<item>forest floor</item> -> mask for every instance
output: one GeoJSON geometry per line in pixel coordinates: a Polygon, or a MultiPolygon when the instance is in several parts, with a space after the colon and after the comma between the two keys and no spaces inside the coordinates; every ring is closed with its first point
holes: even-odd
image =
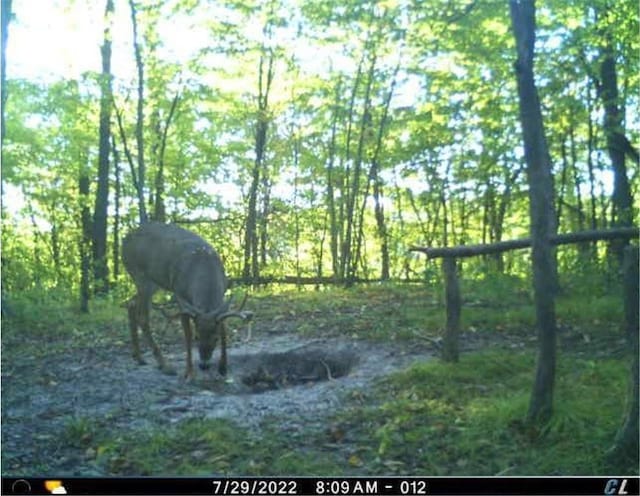
{"type": "MultiPolygon", "coordinates": [[[[430,332],[416,327],[414,316],[421,310],[441,314],[443,309],[422,294],[408,303],[405,291],[362,290],[341,300],[342,293],[310,294],[297,300],[291,293],[254,299],[256,317],[249,340],[245,326],[233,331],[229,347],[229,373],[226,379],[213,372],[197,371],[196,380],[186,383],[181,377],[185,360],[184,344],[178,322],[168,322],[156,312],[153,322],[158,343],[179,375],[162,375],[148,349],[145,355],[148,365],[139,366],[132,361],[124,311],[113,304],[104,306],[91,320],[63,312],[29,330],[24,323],[9,321],[2,326],[2,475],[102,476],[113,475],[184,475],[189,472],[270,474],[271,463],[260,459],[260,455],[234,468],[232,448],[226,453],[211,453],[212,445],[222,448],[249,439],[281,451],[280,459],[314,447],[291,447],[292,443],[321,441],[333,460],[344,464],[343,474],[355,475],[375,469],[362,470],[364,463],[357,426],[350,424],[349,417],[360,406],[384,408],[385,396],[374,392],[384,378],[435,361],[439,346],[438,328],[430,332]],[[167,473],[167,466],[154,466],[153,453],[139,451],[142,442],[154,453],[169,450],[182,465],[173,473],[167,473]],[[161,438],[170,431],[173,441],[161,438]],[[391,329],[402,325],[402,332],[391,329]]],[[[462,353],[492,348],[516,352],[531,350],[536,338],[531,334],[479,331],[471,325],[460,337],[462,353]]],[[[378,467],[393,472],[395,460],[378,461],[378,467]]],[[[377,439],[377,452],[383,454],[385,439],[377,439]]],[[[309,470],[320,473],[331,469],[312,465],[309,470]]],[[[292,471],[291,460],[280,471],[292,471]]],[[[570,339],[586,340],[579,333],[570,339]]],[[[220,355],[214,351],[214,366],[220,355]]],[[[304,472],[304,466],[293,472],[304,472]]]]}

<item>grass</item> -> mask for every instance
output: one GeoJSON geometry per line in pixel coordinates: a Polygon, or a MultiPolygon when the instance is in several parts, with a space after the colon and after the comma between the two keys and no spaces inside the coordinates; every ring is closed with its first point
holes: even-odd
{"type": "MultiPolygon", "coordinates": [[[[194,419],[152,429],[117,433],[106,423],[82,417],[69,418],[64,436],[69,445],[90,455],[105,473],[124,475],[382,475],[605,475],[611,473],[638,474],[638,466],[608,464],[603,457],[620,426],[627,394],[628,365],[611,351],[622,346],[622,302],[617,290],[592,292],[576,287],[557,298],[557,316],[565,339],[568,333],[577,337],[576,343],[561,345],[556,376],[554,415],[548,424],[535,428],[524,424],[535,368],[535,332],[532,299],[525,281],[514,278],[487,277],[482,280],[463,281],[462,330],[519,340],[525,344],[516,351],[507,346],[462,355],[459,364],[446,364],[437,360],[413,366],[382,381],[361,396],[345,399],[344,409],[326,419],[326,429],[283,432],[277,418],[265,423],[260,432],[250,432],[229,421],[194,419]]],[[[440,334],[445,323],[441,288],[411,285],[375,284],[346,289],[254,291],[247,304],[261,328],[294,330],[310,337],[338,335],[377,341],[403,341],[440,334]]],[[[3,347],[22,345],[24,354],[46,335],[48,354],[56,347],[56,338],[71,337],[75,347],[127,340],[126,312],[114,298],[93,301],[91,315],[80,315],[72,305],[49,298],[35,302],[25,296],[13,300],[18,317],[3,323],[3,347]]]]}
{"type": "Polygon", "coordinates": [[[562,357],[558,366],[554,415],[550,422],[538,429],[524,423],[535,360],[533,353],[492,350],[464,355],[458,365],[435,361],[419,364],[386,378],[367,394],[367,403],[346,399],[345,409],[328,418],[323,430],[282,432],[276,419],[266,422],[260,433],[250,432],[226,420],[190,419],[166,428],[115,435],[105,430],[97,431],[83,419],[76,420],[68,428],[96,452],[96,462],[111,474],[172,475],[385,475],[598,475],[637,473],[637,467],[625,465],[612,466],[605,461],[604,452],[610,447],[621,421],[621,409],[626,393],[627,367],[618,360],[586,360],[570,356],[562,357]]]}
{"type": "Polygon", "coordinates": [[[311,473],[328,475],[338,470],[338,465],[329,454],[316,447],[301,448],[302,444],[295,441],[296,436],[284,436],[276,429],[265,428],[259,435],[253,434],[230,421],[217,419],[190,419],[165,429],[158,429],[132,433],[115,437],[103,436],[95,450],[97,464],[102,466],[108,473],[115,474],[211,476],[213,474],[226,475],[239,474],[259,476],[270,475],[303,475],[311,473]]]}
{"type": "Polygon", "coordinates": [[[534,368],[534,357],[532,352],[518,353],[494,350],[464,355],[459,364],[429,363],[417,365],[384,381],[377,392],[377,398],[385,398],[379,406],[353,410],[345,417],[343,429],[352,428],[374,433],[372,441],[363,447],[379,470],[397,466],[397,473],[440,475],[606,475],[610,470],[631,473],[637,471],[637,467],[627,466],[608,467],[603,455],[610,446],[621,421],[621,409],[626,393],[627,368],[617,360],[590,361],[566,356],[559,363],[555,397],[555,413],[551,421],[540,429],[528,427],[523,421],[527,409],[534,368]]]}

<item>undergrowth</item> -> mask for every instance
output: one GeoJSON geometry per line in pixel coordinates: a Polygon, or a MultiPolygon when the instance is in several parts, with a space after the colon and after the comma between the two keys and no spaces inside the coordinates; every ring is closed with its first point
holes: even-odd
{"type": "MultiPolygon", "coordinates": [[[[637,474],[638,466],[608,465],[603,457],[621,423],[626,399],[628,365],[610,350],[624,345],[622,326],[622,301],[616,286],[607,291],[592,291],[569,284],[556,300],[561,342],[554,396],[554,415],[548,424],[535,428],[524,423],[535,370],[535,330],[532,298],[526,281],[515,278],[486,277],[482,280],[462,281],[462,332],[521,339],[524,344],[517,352],[510,345],[462,355],[459,364],[447,364],[437,360],[418,364],[381,381],[376,387],[345,399],[344,408],[327,419],[325,430],[282,432],[276,418],[265,422],[260,433],[250,432],[226,420],[192,419],[160,428],[130,432],[113,432],[107,423],[98,424],[84,417],[69,419],[65,434],[70,446],[90,454],[105,473],[120,475],[396,475],[605,475],[611,473],[637,474]]],[[[343,289],[252,291],[246,308],[255,312],[258,329],[295,331],[312,337],[336,335],[380,341],[409,341],[442,334],[444,323],[442,288],[416,285],[372,284],[343,289]]],[[[53,296],[38,300],[30,294],[12,298],[12,318],[3,320],[3,351],[12,346],[29,346],[29,338],[47,337],[50,351],[56,337],[71,337],[74,346],[128,342],[125,310],[120,296],[94,300],[89,315],[79,314],[75,305],[53,296]]],[[[257,331],[255,339],[268,338],[257,331]]]]}
{"type": "MultiPolygon", "coordinates": [[[[637,466],[607,464],[604,457],[621,422],[626,391],[627,367],[618,360],[586,360],[570,356],[561,358],[558,367],[554,413],[551,421],[539,428],[524,423],[535,361],[533,353],[492,350],[464,355],[458,364],[448,364],[438,361],[420,363],[383,380],[373,389],[346,399],[345,409],[329,417],[323,430],[286,432],[280,430],[276,419],[268,419],[259,433],[250,432],[226,420],[191,419],[170,427],[115,436],[90,436],[97,463],[112,474],[171,475],[428,475],[433,476],[472,475],[597,475],[637,473],[637,466]]],[[[73,428],[82,433],[89,428],[82,422],[73,428]]]]}

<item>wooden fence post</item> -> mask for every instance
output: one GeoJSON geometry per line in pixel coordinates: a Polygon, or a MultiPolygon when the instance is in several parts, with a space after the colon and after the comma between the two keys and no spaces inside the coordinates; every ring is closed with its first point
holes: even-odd
{"type": "Polygon", "coordinates": [[[456,258],[452,257],[443,257],[442,267],[445,279],[446,328],[444,337],[442,357],[444,361],[457,362],[459,355],[459,347],[458,338],[461,307],[461,301],[457,270],[456,258]]]}

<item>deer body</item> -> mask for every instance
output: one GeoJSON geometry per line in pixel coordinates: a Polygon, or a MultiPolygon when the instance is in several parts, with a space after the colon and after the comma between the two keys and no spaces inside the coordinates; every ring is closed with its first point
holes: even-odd
{"type": "Polygon", "coordinates": [[[162,371],[170,374],[174,371],[168,366],[151,334],[149,324],[149,313],[153,294],[160,288],[172,292],[179,303],[187,350],[187,360],[185,376],[189,378],[193,376],[191,349],[192,336],[191,323],[193,319],[198,337],[199,367],[204,370],[209,369],[212,353],[219,338],[221,342],[221,355],[218,371],[225,376],[227,369],[225,319],[231,316],[247,318],[248,314],[229,311],[229,302],[223,299],[228,283],[220,257],[206,241],[194,233],[173,225],[150,222],[142,225],[128,234],[123,241],[122,250],[124,264],[135,284],[137,293],[128,303],[129,325],[131,333],[134,359],[139,363],[144,363],[140,351],[138,336],[138,326],[142,330],[162,371]]]}

